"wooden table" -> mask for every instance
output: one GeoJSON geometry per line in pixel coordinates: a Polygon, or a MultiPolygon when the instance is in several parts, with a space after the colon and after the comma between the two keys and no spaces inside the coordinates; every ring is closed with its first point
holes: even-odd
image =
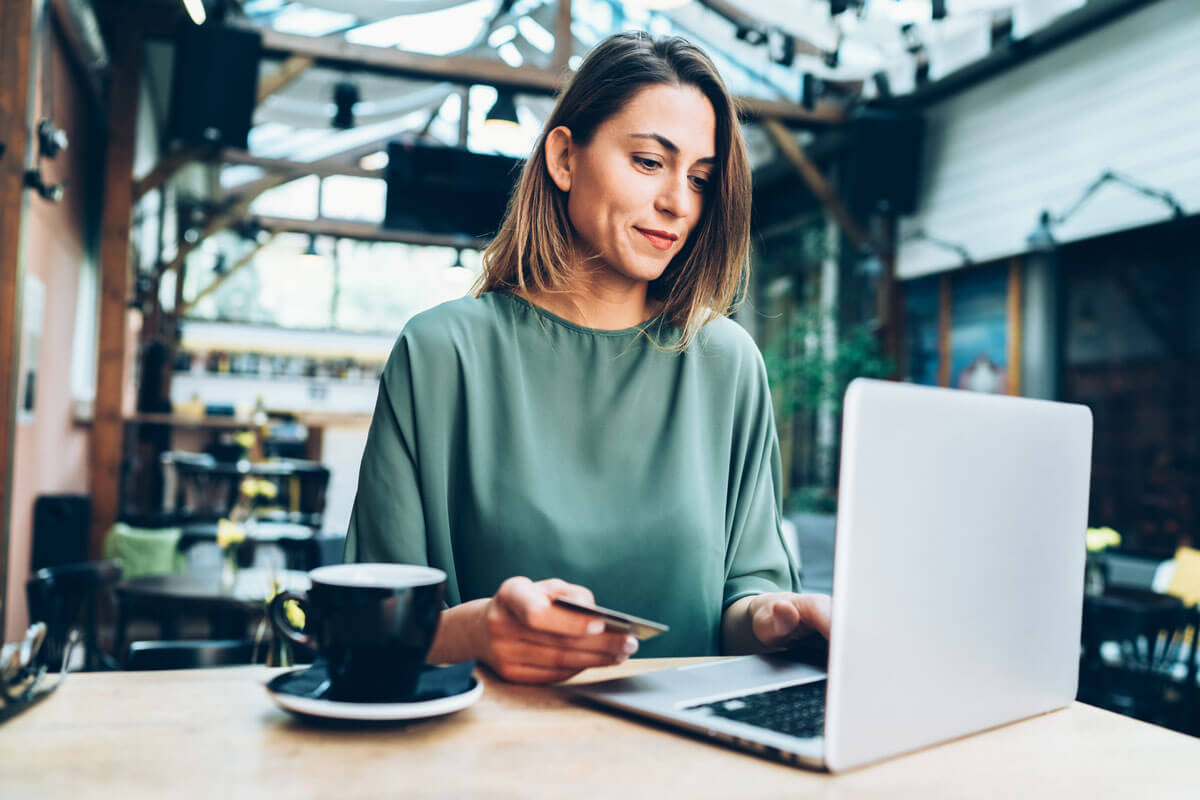
{"type": "MultiPolygon", "coordinates": [[[[71,674],[57,694],[0,727],[0,795],[8,798],[93,797],[146,798],[365,798],[388,797],[510,798],[567,797],[684,799],[699,798],[1029,798],[1195,798],[1200,784],[1200,740],[1081,705],[833,777],[768,761],[572,703],[568,687],[528,687],[506,684],[484,673],[485,693],[478,703],[456,715],[404,725],[366,728],[303,723],[274,706],[262,685],[276,670],[259,666],[180,672],[71,674]]],[[[618,668],[585,672],[573,681],[587,681],[676,664],[676,660],[633,660],[618,668]]]]}

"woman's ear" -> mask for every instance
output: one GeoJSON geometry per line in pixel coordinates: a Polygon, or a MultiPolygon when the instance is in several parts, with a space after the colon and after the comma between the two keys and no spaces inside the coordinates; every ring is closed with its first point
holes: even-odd
{"type": "Polygon", "coordinates": [[[547,134],[544,147],[544,153],[548,171],[552,180],[559,189],[564,192],[569,192],[571,187],[573,153],[574,145],[571,131],[565,126],[558,126],[547,134]]]}

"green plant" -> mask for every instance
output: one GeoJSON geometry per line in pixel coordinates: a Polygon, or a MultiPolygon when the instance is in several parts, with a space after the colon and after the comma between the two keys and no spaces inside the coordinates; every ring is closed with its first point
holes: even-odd
{"type": "Polygon", "coordinates": [[[832,358],[826,359],[823,339],[825,335],[824,316],[818,308],[809,307],[799,313],[792,325],[780,332],[763,352],[773,397],[780,418],[789,418],[805,410],[812,412],[826,403],[834,414],[839,413],[846,386],[856,377],[882,378],[893,374],[895,368],[891,360],[882,355],[875,335],[867,324],[859,324],[842,329],[833,348],[832,358]]]}

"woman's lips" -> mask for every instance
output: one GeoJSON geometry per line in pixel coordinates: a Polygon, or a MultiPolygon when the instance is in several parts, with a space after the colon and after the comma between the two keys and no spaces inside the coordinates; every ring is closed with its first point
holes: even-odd
{"type": "Polygon", "coordinates": [[[675,242],[675,239],[665,235],[653,233],[637,228],[636,230],[642,235],[656,248],[660,250],[665,250],[670,249],[675,242]]]}

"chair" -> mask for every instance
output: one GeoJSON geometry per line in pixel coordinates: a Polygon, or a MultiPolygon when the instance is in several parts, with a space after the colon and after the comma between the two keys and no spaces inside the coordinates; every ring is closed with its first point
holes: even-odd
{"type": "Polygon", "coordinates": [[[346,533],[320,533],[313,536],[308,542],[310,550],[308,558],[309,569],[327,565],[343,563],[346,538],[346,533]]]}
{"type": "Polygon", "coordinates": [[[210,639],[205,640],[171,641],[138,641],[130,644],[126,660],[126,669],[131,670],[164,670],[201,668],[249,664],[254,663],[255,643],[247,639],[210,639]]]}
{"type": "Polygon", "coordinates": [[[90,495],[39,495],[34,501],[33,524],[32,571],[59,565],[84,562],[88,559],[88,533],[90,525],[90,495]]]}
{"type": "Polygon", "coordinates": [[[1184,605],[1175,598],[1150,592],[1131,590],[1110,590],[1106,595],[1085,598],[1079,697],[1082,701],[1146,721],[1179,730],[1191,729],[1197,691],[1197,661],[1196,634],[1200,620],[1200,610],[1184,605]]]}
{"type": "Polygon", "coordinates": [[[158,529],[138,528],[123,522],[118,522],[110,528],[104,543],[106,557],[120,559],[123,569],[123,577],[130,578],[146,575],[165,574],[178,571],[182,564],[182,556],[178,551],[182,530],[179,526],[158,529]]]}
{"type": "Polygon", "coordinates": [[[219,463],[212,455],[177,451],[169,451],[160,455],[164,478],[162,506],[165,512],[175,514],[180,520],[215,520],[227,515],[236,501],[238,488],[242,475],[235,466],[219,463]]]}
{"type": "Polygon", "coordinates": [[[31,620],[45,622],[47,629],[46,639],[39,653],[39,660],[53,670],[60,669],[63,651],[70,629],[82,621],[85,656],[83,669],[89,671],[116,667],[113,660],[101,652],[98,643],[96,616],[96,598],[102,590],[110,589],[121,579],[122,569],[119,562],[111,560],[98,562],[84,562],[44,568],[36,572],[25,584],[31,620]]]}

